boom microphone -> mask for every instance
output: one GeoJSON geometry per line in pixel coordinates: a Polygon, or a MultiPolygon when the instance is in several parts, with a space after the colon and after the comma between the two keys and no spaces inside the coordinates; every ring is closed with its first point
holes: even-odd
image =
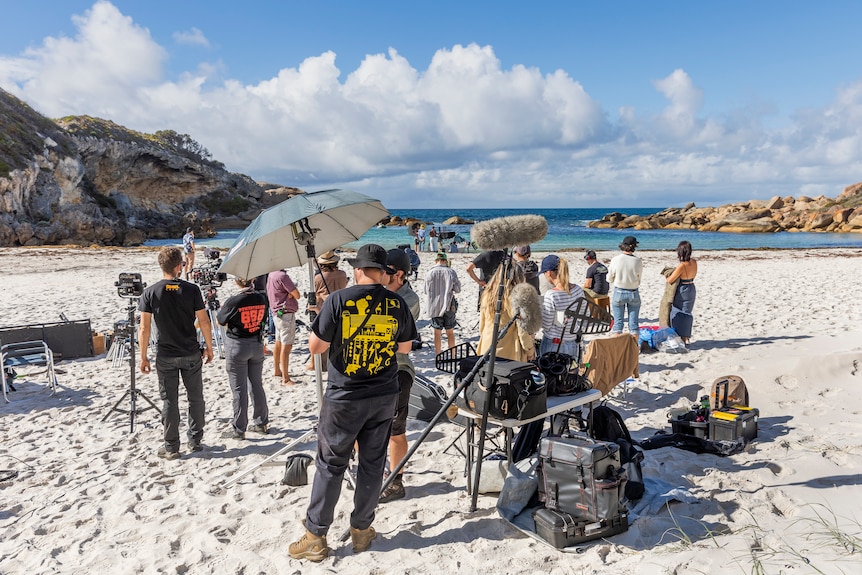
{"type": "Polygon", "coordinates": [[[517,322],[520,328],[526,333],[533,334],[537,332],[542,326],[542,301],[540,296],[534,287],[527,283],[521,283],[513,287],[511,291],[509,300],[513,313],[518,313],[519,315],[517,322]]]}
{"type": "Polygon", "coordinates": [[[538,215],[519,215],[492,219],[475,224],[471,230],[471,239],[483,250],[502,250],[516,246],[533,244],[543,239],[548,234],[548,226],[545,218],[538,215]]]}

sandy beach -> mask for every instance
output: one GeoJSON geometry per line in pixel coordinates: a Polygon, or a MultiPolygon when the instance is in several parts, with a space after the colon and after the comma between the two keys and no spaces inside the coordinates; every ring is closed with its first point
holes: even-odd
{"type": "MultiPolygon", "coordinates": [[[[317,416],[314,376],[301,369],[307,357],[307,329],[301,328],[291,362],[297,387],[284,387],[273,376],[271,356],[264,365],[272,431],[243,441],[218,438],[228,424],[231,402],[223,359],[203,368],[207,411],[204,451],[166,462],[155,456],[163,432],[158,413],[152,409],[139,414],[134,433],[129,433],[129,415],[110,411],[129,385],[129,364],[113,368],[104,356],[58,362],[60,391],[54,397],[39,377],[17,383],[11,404],[0,405],[0,469],[16,469],[19,477],[0,483],[0,573],[443,573],[521,574],[862,573],[862,251],[846,249],[700,252],[693,342],[685,355],[658,352],[640,356],[640,378],[609,393],[609,405],[621,412],[635,440],[669,429],[666,413],[673,408],[690,406],[719,375],[740,374],[760,412],[759,436],[746,450],[730,457],[698,455],[671,447],[647,451],[643,467],[646,478],[675,487],[686,499],[666,506],[644,502],[628,532],[586,545],[580,554],[561,553],[519,532],[496,514],[496,496],[480,496],[478,510],[471,513],[462,457],[455,448],[445,450],[461,429],[449,422],[438,424],[406,468],[407,498],[379,506],[375,526],[380,535],[368,552],[354,555],[349,544],[337,541],[348,525],[352,492],[344,488],[329,538],[330,557],[318,565],[289,559],[287,545],[299,537],[311,486],[282,486],[283,467],[262,467],[227,488],[221,486],[311,429],[317,416]]],[[[127,309],[113,286],[120,272],[140,272],[149,284],[160,279],[155,250],[98,248],[0,248],[0,326],[89,319],[95,331],[109,332],[127,309]]],[[[644,252],[641,325],[658,324],[658,305],[664,288],[663,266],[675,264],[675,252],[644,252]]],[[[423,300],[423,318],[417,323],[426,346],[412,354],[418,371],[451,390],[452,376],[434,369],[432,328],[424,314],[423,272],[433,265],[433,254],[424,254],[415,289],[423,300]]],[[[476,285],[464,272],[474,254],[451,254],[462,283],[457,341],[477,341],[476,285]]],[[[136,377],[138,387],[159,405],[156,373],[136,377]]],[[[586,268],[581,253],[564,253],[579,283],[586,268]]],[[[303,294],[308,291],[308,268],[288,270],[303,294]]],[[[409,420],[408,440],[421,435],[425,423],[409,420]]],[[[230,281],[219,292],[223,302],[235,289],[230,281]]],[[[597,253],[602,262],[617,254],[611,250],[597,253]]],[[[298,450],[312,453],[313,441],[298,450]]]]}

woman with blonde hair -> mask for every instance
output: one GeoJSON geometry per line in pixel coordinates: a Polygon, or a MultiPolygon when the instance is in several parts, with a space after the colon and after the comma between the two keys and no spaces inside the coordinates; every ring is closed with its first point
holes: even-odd
{"type": "Polygon", "coordinates": [[[543,335],[539,352],[540,356],[548,352],[559,352],[573,357],[577,355],[577,347],[576,335],[571,333],[572,320],[565,318],[564,312],[576,299],[584,297],[583,289],[578,285],[570,282],[567,261],[556,255],[548,255],[542,261],[540,271],[553,287],[544,293],[542,309],[542,329],[543,335]]]}
{"type": "MultiPolygon", "coordinates": [[[[480,334],[477,351],[479,355],[483,355],[490,347],[493,336],[494,320],[497,302],[497,295],[500,283],[504,281],[504,286],[499,327],[500,331],[510,321],[514,314],[510,303],[512,287],[525,282],[524,273],[520,266],[513,262],[504,263],[498,266],[496,271],[486,285],[481,295],[479,328],[480,334]],[[504,271],[508,273],[508,278],[504,279],[504,271]]],[[[497,342],[496,351],[496,357],[524,362],[536,359],[536,352],[534,334],[523,331],[519,322],[515,322],[509,329],[504,338],[497,342]]]]}

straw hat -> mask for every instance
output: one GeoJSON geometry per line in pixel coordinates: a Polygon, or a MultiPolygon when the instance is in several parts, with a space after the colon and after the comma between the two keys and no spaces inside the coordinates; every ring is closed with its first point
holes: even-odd
{"type": "Polygon", "coordinates": [[[318,265],[333,265],[337,264],[340,260],[340,256],[335,253],[334,251],[330,250],[320,255],[317,259],[318,265]]]}

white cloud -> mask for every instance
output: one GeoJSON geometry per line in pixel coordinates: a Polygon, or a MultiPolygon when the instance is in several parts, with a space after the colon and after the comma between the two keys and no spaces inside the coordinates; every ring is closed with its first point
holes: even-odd
{"type": "Polygon", "coordinates": [[[193,26],[190,30],[176,32],[173,34],[173,38],[176,43],[183,45],[209,47],[210,45],[209,41],[201,30],[193,26]]]}
{"type": "MultiPolygon", "coordinates": [[[[827,109],[799,111],[779,129],[765,129],[763,119],[775,114],[775,106],[765,102],[715,118],[702,116],[703,92],[682,68],[652,83],[668,104],[658,115],[643,114],[633,106],[622,106],[612,119],[580,83],[563,70],[548,72],[520,65],[504,69],[491,46],[459,45],[437,50],[426,70],[418,70],[392,47],[387,53],[368,55],[354,71],[341,72],[332,51],[309,57],[298,66],[274,71],[272,78],[249,86],[232,79],[219,64],[203,63],[175,78],[166,78],[162,65],[168,53],[147,32],[107,1],[99,1],[83,15],[74,17],[75,37],[46,38],[39,47],[15,56],[0,56],[0,85],[51,117],[81,113],[104,117],[137,130],[173,129],[192,135],[230,168],[263,180],[315,189],[336,185],[350,186],[395,204],[448,205],[619,205],[621,201],[650,206],[689,202],[716,203],[747,198],[749,189],[766,189],[785,194],[832,184],[836,195],[845,184],[858,180],[862,155],[862,81],[841,89],[827,109]]],[[[179,44],[204,45],[205,36],[196,28],[174,37],[179,44]]]]}

